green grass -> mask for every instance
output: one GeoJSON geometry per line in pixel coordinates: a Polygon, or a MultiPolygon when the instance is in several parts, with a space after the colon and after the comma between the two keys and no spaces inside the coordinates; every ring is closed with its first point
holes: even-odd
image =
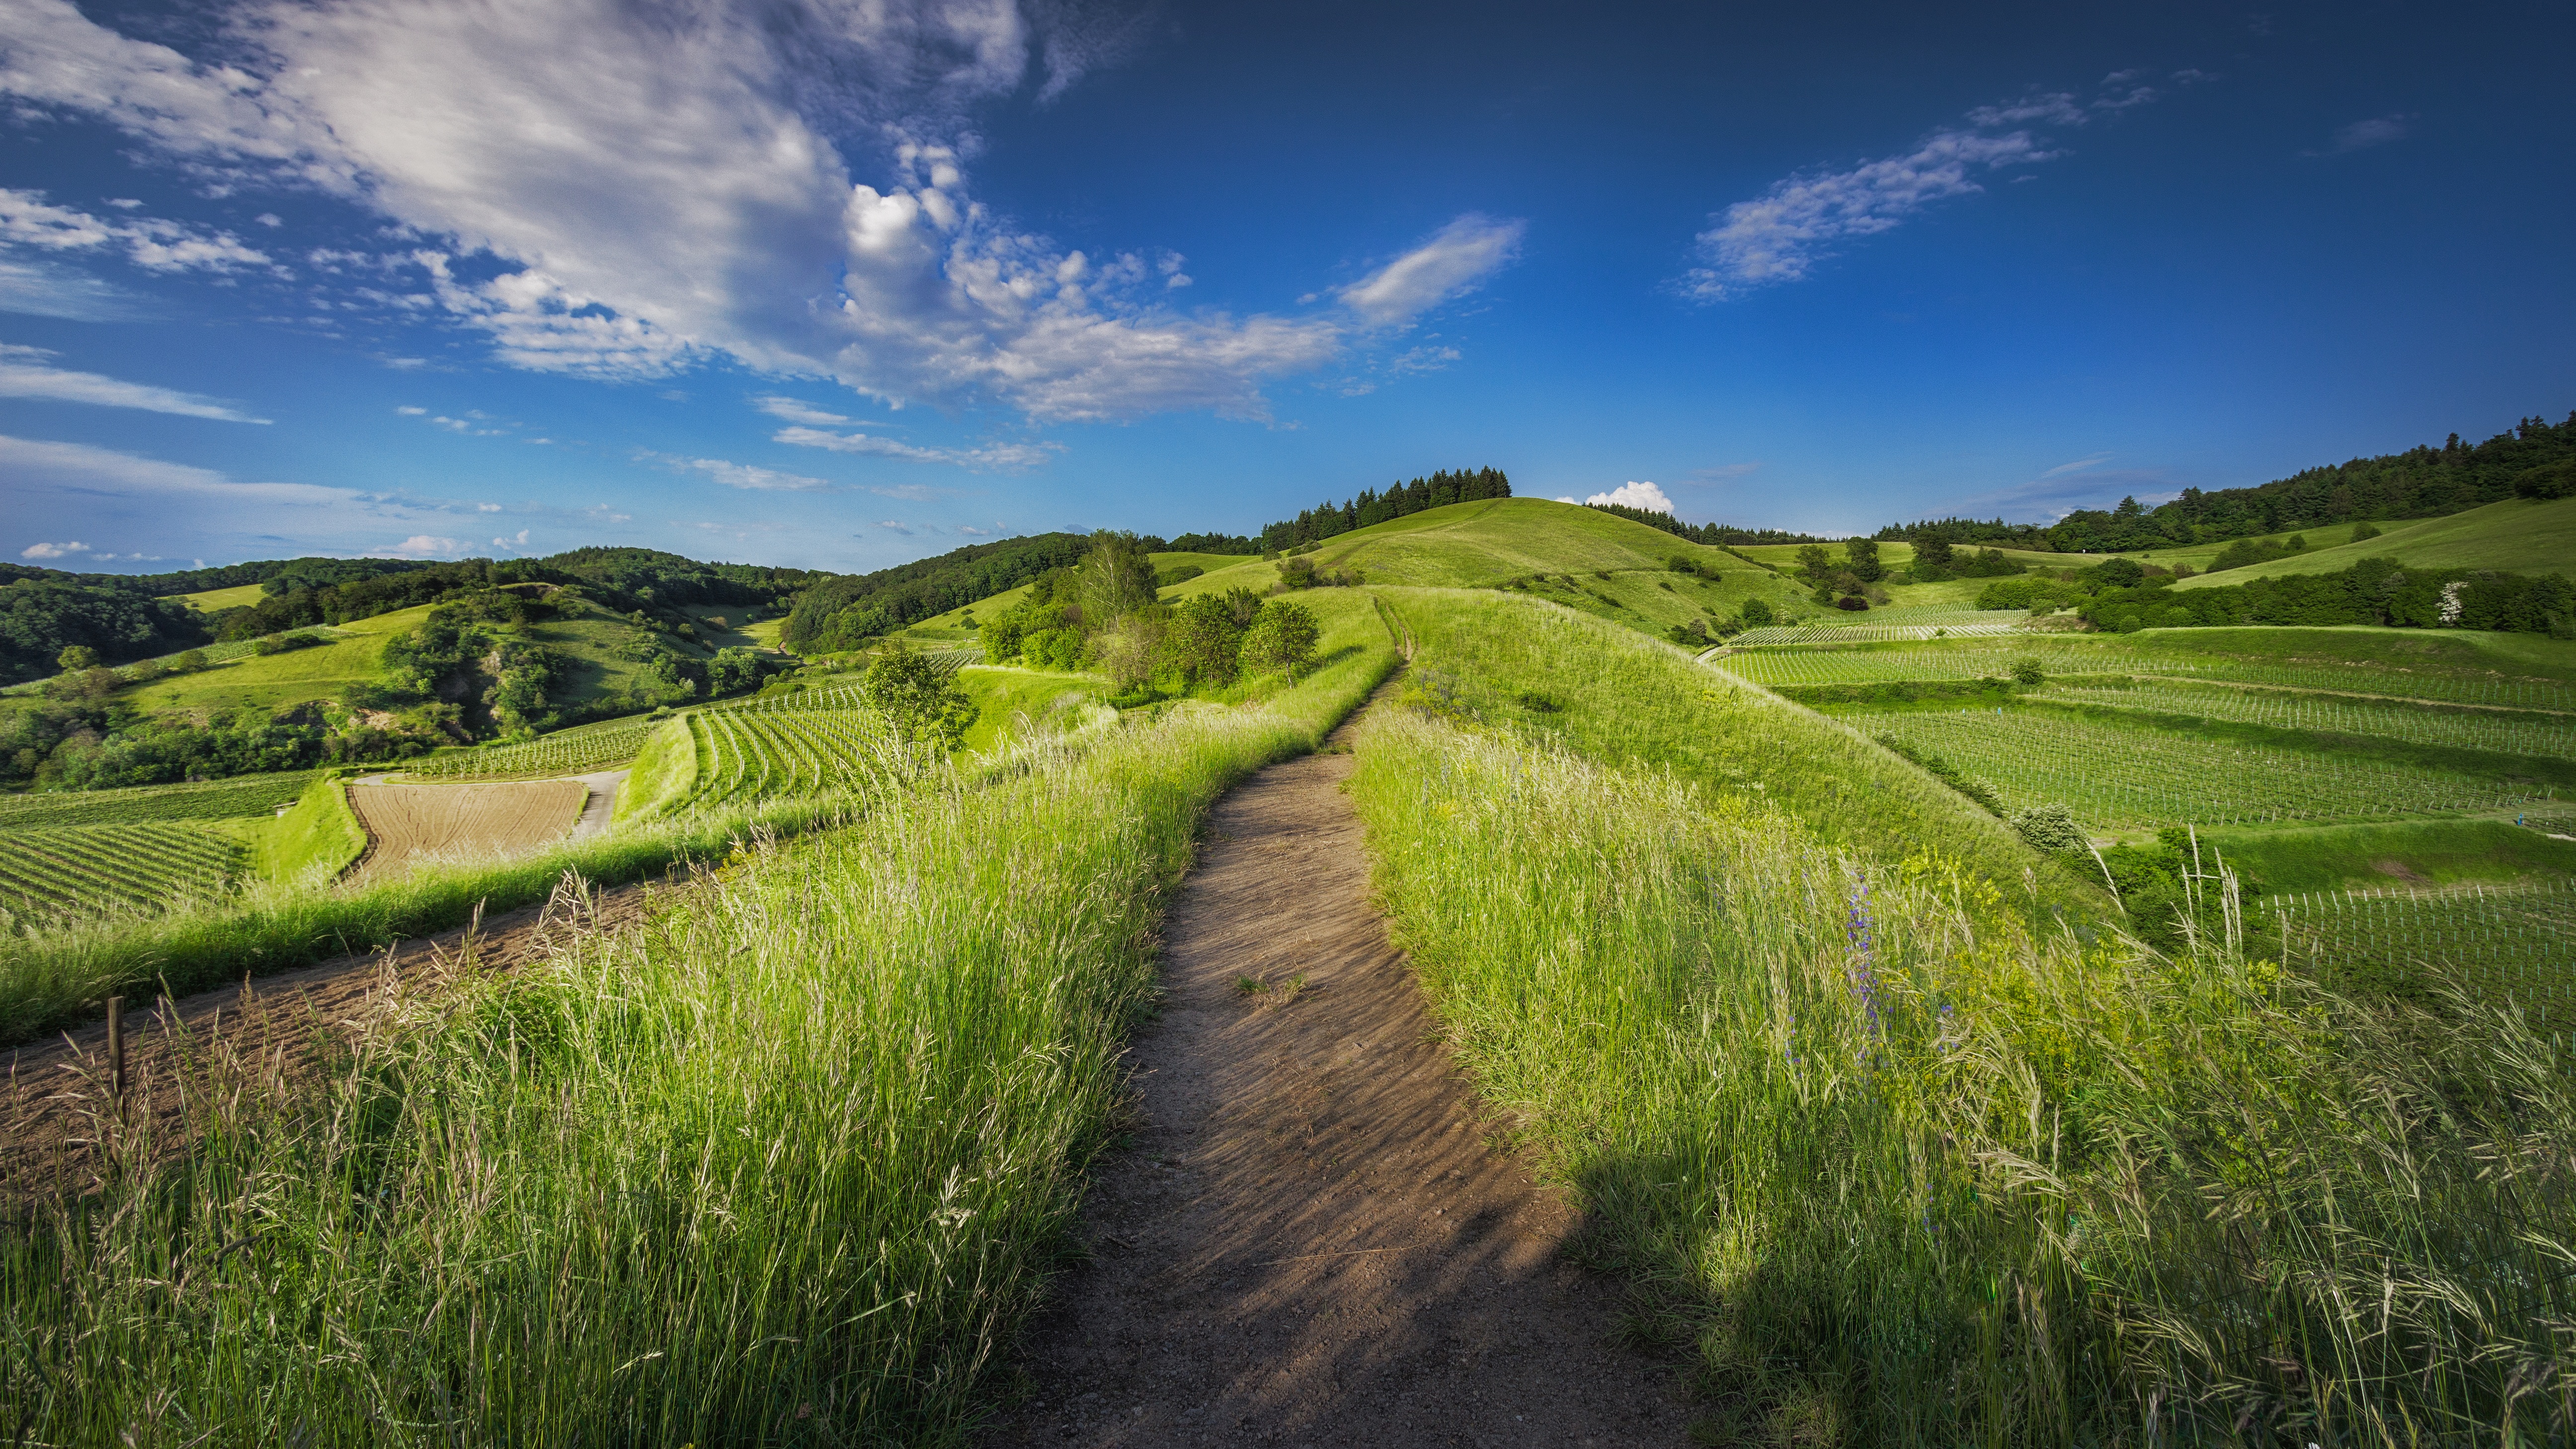
{"type": "Polygon", "coordinates": [[[1803,822],[1823,839],[1866,853],[1936,850],[1982,875],[2020,885],[2029,871],[2050,869],[2000,823],[1969,806],[1949,788],[1857,732],[1695,663],[1688,653],[1596,619],[1515,595],[1464,591],[1385,590],[1389,610],[1418,642],[1417,687],[1438,689],[1461,717],[1555,741],[1614,765],[1670,771],[1703,799],[1762,802],[1803,822]],[[1535,708],[1522,695],[1535,693],[1550,708],[1535,708]]]}
{"type": "Polygon", "coordinates": [[[262,585],[253,584],[168,597],[187,603],[204,612],[210,613],[227,608],[256,606],[268,596],[262,585]]]}
{"type": "MultiPolygon", "coordinates": [[[[2550,1145],[2576,1139],[2576,1079],[2521,1016],[2464,1001],[2358,1006],[2225,952],[2169,963],[2114,935],[2031,929],[2012,881],[1979,881],[1873,821],[1869,852],[1838,849],[1789,815],[1690,787],[1687,770],[1597,745],[1600,731],[1468,728],[1419,714],[1379,713],[1360,730],[1353,790],[1378,860],[1377,885],[1459,1060],[1489,1103],[1576,1193],[1590,1223],[1579,1256],[1631,1280],[1632,1330],[1691,1361],[1704,1442],[1789,1444],[2434,1443],[2555,1442],[2576,1429],[2564,1390],[2521,1397],[2523,1365],[2556,1363],[2572,1299],[2561,1247],[2576,1235],[2576,1201],[2550,1145]]],[[[1415,663],[1492,692],[1563,691],[1606,718],[1662,717],[1671,707],[1650,673],[1584,675],[1590,642],[1523,627],[1524,647],[1457,650],[1428,629],[1415,663]]],[[[1754,715],[1713,711],[1704,733],[1757,754],[1778,748],[1754,715]]]]}
{"type": "Polygon", "coordinates": [[[127,823],[149,820],[207,820],[264,817],[297,799],[313,776],[310,770],[238,777],[202,783],[129,787],[95,791],[64,791],[0,795],[0,829],[127,823]]]}
{"type": "Polygon", "coordinates": [[[1071,727],[1084,719],[1111,691],[1110,685],[1098,676],[1060,673],[1044,670],[971,665],[958,672],[958,682],[978,704],[981,714],[967,733],[963,748],[975,753],[989,753],[1028,732],[1045,732],[1071,727]]]}
{"type": "Polygon", "coordinates": [[[993,1401],[995,1369],[1049,1270],[1065,1262],[1085,1168],[1125,1098],[1124,1030],[1152,1000],[1159,905],[1187,866],[1205,808],[1252,768],[1307,748],[1391,662],[1382,634],[1264,709],[1173,709],[1148,725],[1041,741],[989,771],[934,774],[826,835],[782,849],[753,849],[695,890],[667,899],[647,929],[600,934],[508,976],[470,978],[381,1033],[323,1090],[281,1099],[216,1091],[196,1149],[183,1157],[133,1143],[95,1197],[66,1195],[0,1240],[0,1317],[12,1326],[1,1391],[39,1443],[97,1443],[136,1423],[207,1426],[225,1443],[955,1444],[993,1401]]]}
{"type": "Polygon", "coordinates": [[[254,870],[262,880],[286,886],[305,885],[317,888],[333,880],[365,851],[369,839],[347,800],[346,789],[335,770],[315,778],[292,807],[274,819],[256,825],[253,841],[254,870]]]}
{"type": "Polygon", "coordinates": [[[2304,893],[2348,889],[2391,889],[2507,882],[2534,876],[2576,876],[2576,844],[2501,820],[2435,820],[2311,827],[2204,830],[2200,838],[2223,852],[2228,866],[2270,892],[2304,893]]]}
{"type": "Polygon", "coordinates": [[[2222,587],[2260,576],[2337,572],[2368,558],[2391,558],[2407,566],[2423,568],[2476,568],[2528,573],[2567,572],[2576,555],[2576,498],[2551,501],[2510,499],[2439,518],[2384,525],[2383,536],[2351,544],[2348,525],[2307,532],[2308,550],[2277,562],[2229,570],[2180,582],[2176,588],[2222,587]]]}
{"type": "Polygon", "coordinates": [[[685,715],[673,715],[652,729],[632,762],[627,779],[620,786],[612,811],[613,821],[621,825],[627,821],[648,818],[676,809],[694,794],[698,786],[700,753],[697,738],[685,715]]]}

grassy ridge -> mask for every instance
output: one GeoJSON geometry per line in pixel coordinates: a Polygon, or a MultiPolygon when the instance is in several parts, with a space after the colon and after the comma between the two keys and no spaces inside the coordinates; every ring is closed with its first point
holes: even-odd
{"type": "Polygon", "coordinates": [[[2509,499],[2443,517],[2387,525],[2380,537],[2348,543],[2349,527],[2337,525],[2306,532],[2309,549],[2288,558],[2182,581],[2176,588],[2221,587],[2257,577],[2337,572],[2368,558],[2392,558],[2405,565],[2424,568],[2481,568],[2517,572],[2565,572],[2576,551],[2576,499],[2549,501],[2509,499]]]}
{"type": "Polygon", "coordinates": [[[1178,707],[1152,722],[1039,741],[975,776],[944,773],[828,836],[749,856],[639,930],[593,937],[550,965],[477,981],[376,1040],[330,1091],[221,1120],[186,1165],[123,1174],[95,1206],[70,1201],[0,1244],[0,1287],[15,1349],[0,1371],[41,1443],[99,1442],[140,1421],[186,1425],[212,1443],[952,1443],[984,1401],[977,1387],[1054,1261],[1118,1089],[1117,1042],[1151,987],[1157,909],[1188,862],[1201,812],[1247,770],[1307,747],[1385,672],[1391,651],[1346,628],[1338,661],[1261,709],[1178,707]]]}
{"type": "Polygon", "coordinates": [[[260,879],[282,885],[321,885],[333,879],[364,852],[369,840],[352,810],[338,772],[332,770],[310,784],[292,807],[274,820],[257,824],[253,840],[254,868],[260,879]]]}
{"type": "Polygon", "coordinates": [[[1607,623],[1514,595],[1487,592],[1384,590],[1389,609],[1418,641],[1417,686],[1438,689],[1460,715],[1524,730],[1610,763],[1671,771],[1708,799],[1750,795],[1804,821],[1823,839],[1871,853],[1936,847],[1994,880],[2020,883],[2034,870],[2048,877],[2054,870],[1994,819],[1960,808],[1959,796],[1932,777],[1853,731],[1694,662],[1690,654],[1607,623]]]}
{"type": "MultiPolygon", "coordinates": [[[[2250,1421],[2322,1443],[2494,1443],[2507,1423],[2537,1443],[2576,1431],[2576,1403],[2563,1385],[2531,1393],[2520,1366],[2552,1363],[2571,1302],[2561,1254],[2576,1230],[2576,1186],[2547,1145],[2576,1138],[2576,1086],[2517,1016],[2469,1007],[2365,1012],[2225,953],[2167,963],[2122,940],[2045,930],[1942,847],[1976,830],[1895,833],[1884,815],[1842,849],[1744,792],[1692,789],[1709,749],[1659,756],[1629,720],[1671,717],[1670,691],[1653,669],[1599,670],[1579,635],[1435,597],[1416,600],[1417,677],[1445,672],[1494,696],[1578,688],[1606,718],[1574,728],[1481,729],[1419,714],[1380,714],[1361,730],[1354,792],[1380,863],[1379,886],[1459,1054],[1488,1098],[1514,1116],[1594,1212],[1593,1259],[1632,1276],[1641,1330],[1688,1350],[1715,1405],[1710,1442],[2013,1444],[2230,1441],[2250,1421]]],[[[1714,710],[1704,725],[1717,750],[1779,751],[1786,735],[1747,710],[1714,710]]]]}

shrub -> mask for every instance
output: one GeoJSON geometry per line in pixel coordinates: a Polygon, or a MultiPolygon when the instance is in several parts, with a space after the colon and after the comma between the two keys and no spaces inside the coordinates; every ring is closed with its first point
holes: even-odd
{"type": "Polygon", "coordinates": [[[2068,806],[2062,803],[2045,803],[2014,812],[2007,821],[2027,844],[2042,852],[2053,853],[2085,849],[2088,842],[2068,806]]]}
{"type": "Polygon", "coordinates": [[[1311,662],[1321,633],[1315,615],[1300,604],[1275,600],[1264,604],[1242,643],[1240,661],[1244,668],[1256,671],[1286,670],[1293,680],[1296,671],[1311,662]]]}
{"type": "Polygon", "coordinates": [[[2356,543],[2381,536],[2382,531],[2369,522],[2359,522],[2354,525],[2348,541],[2356,543]]]}
{"type": "Polygon", "coordinates": [[[1760,597],[1745,600],[1740,610],[1740,616],[1747,627],[1760,627],[1772,625],[1776,617],[1771,605],[1760,597]]]}
{"type": "Polygon", "coordinates": [[[965,731],[979,718],[980,707],[956,684],[953,677],[936,669],[925,657],[898,647],[879,656],[866,671],[862,687],[870,703],[884,713],[902,736],[914,742],[937,742],[949,752],[962,748],[965,731]]]}
{"type": "Polygon", "coordinates": [[[2023,685],[2034,686],[2044,683],[2045,675],[2041,663],[2037,658],[2025,656],[2014,660],[2011,669],[2013,678],[2023,685]]]}

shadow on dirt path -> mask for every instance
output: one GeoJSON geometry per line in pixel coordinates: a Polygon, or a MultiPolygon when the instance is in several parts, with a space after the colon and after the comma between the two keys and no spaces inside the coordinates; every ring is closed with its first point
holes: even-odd
{"type": "Polygon", "coordinates": [[[1023,1338],[1028,1396],[989,1427],[984,1443],[1161,1446],[1256,1442],[1404,1445],[1684,1443],[1684,1406],[1659,1366],[1613,1343],[1616,1290],[1559,1258],[1578,1215],[1515,1160],[1488,1147],[1476,1100],[1452,1067],[1407,966],[1369,900],[1362,828],[1343,793],[1351,757],[1326,753],[1266,768],[1212,810],[1201,857],[1167,916],[1163,1011],[1133,1048],[1143,1121],[1130,1147],[1104,1158],[1080,1230],[1093,1255],[1023,1338]]]}

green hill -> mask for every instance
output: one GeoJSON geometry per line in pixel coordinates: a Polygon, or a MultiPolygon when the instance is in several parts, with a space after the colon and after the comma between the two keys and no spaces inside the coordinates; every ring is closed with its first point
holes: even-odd
{"type": "MultiPolygon", "coordinates": [[[[2576,498],[2542,502],[2513,498],[2447,516],[2387,527],[2380,537],[2316,548],[2276,561],[2204,575],[2177,583],[2178,590],[2240,584],[2254,577],[2339,572],[2367,558],[2390,558],[2406,565],[2427,568],[2482,568],[2525,573],[2566,571],[2576,558],[2576,498]]],[[[2321,541],[2312,531],[2307,540],[2313,545],[2321,541]]],[[[2338,527],[2328,537],[2343,535],[2348,531],[2338,527]]]]}

